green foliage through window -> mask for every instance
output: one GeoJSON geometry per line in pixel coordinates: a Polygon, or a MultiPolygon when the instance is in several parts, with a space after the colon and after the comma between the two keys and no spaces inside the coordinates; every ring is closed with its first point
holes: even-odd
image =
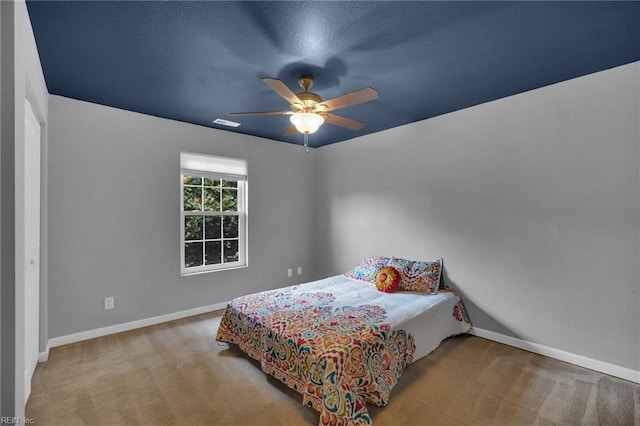
{"type": "Polygon", "coordinates": [[[233,262],[238,262],[240,255],[239,251],[240,225],[240,213],[238,209],[238,181],[183,175],[184,245],[184,267],[189,268],[233,262]]]}

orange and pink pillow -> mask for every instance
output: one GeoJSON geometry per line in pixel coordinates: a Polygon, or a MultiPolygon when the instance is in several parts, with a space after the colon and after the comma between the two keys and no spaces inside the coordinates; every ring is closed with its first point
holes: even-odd
{"type": "Polygon", "coordinates": [[[385,266],[378,271],[375,278],[375,282],[377,289],[383,292],[389,293],[393,292],[397,290],[400,284],[401,278],[399,272],[393,267],[389,266],[385,266]]]}

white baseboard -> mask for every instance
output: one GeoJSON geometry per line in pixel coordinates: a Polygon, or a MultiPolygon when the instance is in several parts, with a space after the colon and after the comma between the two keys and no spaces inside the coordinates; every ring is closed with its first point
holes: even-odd
{"type": "Polygon", "coordinates": [[[39,353],[38,358],[38,363],[42,362],[46,362],[48,360],[50,347],[50,341],[48,341],[44,352],[39,353]]]}
{"type": "Polygon", "coordinates": [[[474,327],[469,332],[469,334],[484,338],[545,356],[576,365],[633,382],[640,383],[640,371],[633,370],[628,368],[597,360],[540,344],[530,342],[517,338],[474,327]]]}
{"type": "MultiPolygon", "coordinates": [[[[633,382],[640,383],[640,371],[633,370],[628,368],[597,360],[540,344],[535,343],[483,329],[475,327],[470,330],[469,334],[484,338],[569,363],[633,382]]],[[[228,302],[222,302],[216,304],[129,322],[49,339],[45,352],[39,353],[38,362],[45,362],[48,358],[50,348],[64,345],[126,331],[158,324],[218,310],[224,309],[228,302]]]]}
{"type": "Polygon", "coordinates": [[[218,310],[226,308],[228,302],[222,302],[216,304],[200,307],[178,312],[153,317],[105,327],[81,332],[49,339],[46,352],[40,354],[39,361],[46,361],[48,358],[49,349],[55,347],[104,336],[140,328],[184,318],[218,310]]]}

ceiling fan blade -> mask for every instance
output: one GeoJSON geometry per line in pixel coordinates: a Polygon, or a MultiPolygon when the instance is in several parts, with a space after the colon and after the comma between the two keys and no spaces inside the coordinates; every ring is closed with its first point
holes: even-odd
{"type": "Polygon", "coordinates": [[[295,125],[291,125],[287,131],[286,131],[284,135],[288,137],[291,136],[297,132],[297,127],[296,129],[295,125]]]}
{"type": "Polygon", "coordinates": [[[261,79],[283,98],[291,104],[297,103],[301,103],[300,99],[298,98],[296,94],[287,87],[285,83],[278,79],[267,77],[261,79]]]}
{"type": "Polygon", "coordinates": [[[359,130],[364,127],[365,123],[348,118],[332,114],[323,114],[327,123],[342,127],[347,128],[351,130],[359,130]]]}
{"type": "Polygon", "coordinates": [[[290,115],[294,113],[291,111],[264,111],[262,112],[238,112],[230,113],[230,115],[290,115]]]}
{"type": "Polygon", "coordinates": [[[327,106],[327,111],[343,108],[348,106],[373,100],[378,98],[378,91],[372,87],[368,87],[327,100],[320,104],[327,106]]]}

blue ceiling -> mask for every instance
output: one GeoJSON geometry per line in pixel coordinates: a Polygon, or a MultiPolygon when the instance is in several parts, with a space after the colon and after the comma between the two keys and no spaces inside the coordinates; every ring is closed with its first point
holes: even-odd
{"type": "Polygon", "coordinates": [[[598,71],[640,60],[640,2],[239,2],[151,1],[133,2],[111,1],[26,1],[49,93],[151,115],[301,145],[302,135],[283,136],[290,125],[287,116],[230,116],[230,112],[288,110],[288,103],[259,79],[266,76],[283,80],[294,92],[300,91],[297,78],[310,73],[315,79],[313,90],[326,100],[370,85],[379,91],[379,99],[339,110],[337,114],[367,123],[362,130],[354,131],[326,124],[308,139],[311,147],[318,147],[410,123],[598,71]],[[242,123],[234,129],[212,123],[217,117],[242,123]]]}

